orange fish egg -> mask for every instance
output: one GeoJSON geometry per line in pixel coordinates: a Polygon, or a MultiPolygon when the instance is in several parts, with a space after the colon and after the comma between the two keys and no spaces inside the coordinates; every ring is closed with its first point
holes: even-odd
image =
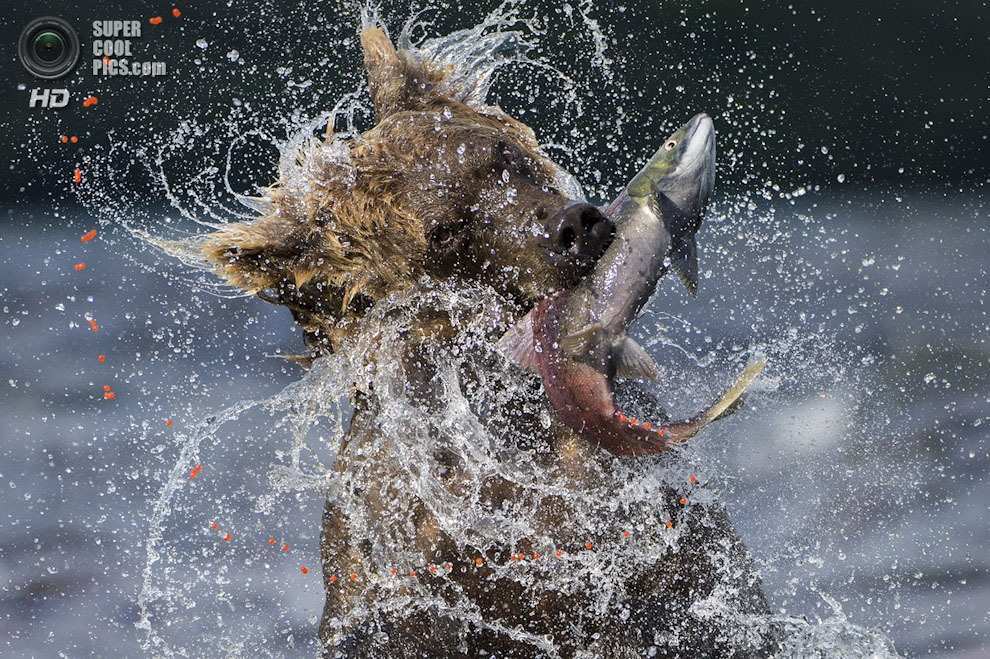
{"type": "Polygon", "coordinates": [[[98,97],[91,95],[83,99],[82,103],[83,107],[88,108],[96,105],[99,101],[98,97]]]}
{"type": "Polygon", "coordinates": [[[276,543],[276,539],[273,537],[269,537],[267,542],[268,542],[269,545],[275,545],[276,543]]]}
{"type": "Polygon", "coordinates": [[[685,497],[681,497],[679,500],[680,505],[685,506],[688,504],[688,499],[685,497]]]}
{"type": "Polygon", "coordinates": [[[232,534],[228,531],[223,537],[224,541],[228,542],[232,541],[232,534]]]}
{"type": "Polygon", "coordinates": [[[78,143],[79,139],[78,136],[73,135],[70,139],[70,142],[74,144],[78,143]]]}
{"type": "Polygon", "coordinates": [[[97,230],[93,229],[83,234],[80,238],[80,243],[87,243],[95,239],[97,235],[97,230]]]}
{"type": "Polygon", "coordinates": [[[182,13],[179,8],[175,7],[173,7],[171,11],[172,15],[176,18],[181,17],[182,13]]]}
{"type": "Polygon", "coordinates": [[[105,391],[103,397],[107,400],[115,400],[116,398],[116,393],[112,391],[105,391]]]}
{"type": "Polygon", "coordinates": [[[99,364],[105,364],[107,359],[106,355],[102,354],[98,355],[97,360],[99,364]]]}
{"type": "Polygon", "coordinates": [[[309,573],[309,569],[307,566],[303,565],[301,566],[300,567],[300,572],[304,575],[308,574],[309,573]]]}
{"type": "Polygon", "coordinates": [[[93,319],[87,319],[87,322],[89,327],[92,332],[98,332],[100,328],[99,324],[93,319]]]}
{"type": "Polygon", "coordinates": [[[350,580],[353,582],[357,582],[358,580],[358,575],[355,573],[351,573],[350,576],[350,580]]]}
{"type": "Polygon", "coordinates": [[[591,550],[593,549],[593,544],[591,541],[587,541],[585,544],[585,548],[590,551],[591,550]]]}
{"type": "Polygon", "coordinates": [[[161,16],[156,16],[149,18],[149,24],[154,25],[156,26],[161,24],[163,20],[161,16]]]}
{"type": "Polygon", "coordinates": [[[563,550],[559,549],[558,548],[555,552],[555,557],[559,559],[559,558],[563,558],[564,554],[563,550]]]}
{"type": "Polygon", "coordinates": [[[164,421],[166,427],[170,428],[174,426],[174,422],[173,419],[169,418],[164,421]]]}
{"type": "Polygon", "coordinates": [[[88,265],[84,262],[78,262],[73,265],[73,269],[78,272],[80,272],[86,269],[88,265]]]}
{"type": "Polygon", "coordinates": [[[190,470],[189,479],[191,480],[196,478],[202,472],[203,468],[201,464],[197,464],[190,470]]]}
{"type": "Polygon", "coordinates": [[[480,557],[476,557],[474,561],[475,565],[479,567],[483,566],[484,562],[482,558],[480,557]]]}
{"type": "Polygon", "coordinates": [[[67,135],[60,135],[59,140],[63,144],[67,143],[69,139],[67,135]]]}
{"type": "Polygon", "coordinates": [[[631,532],[627,530],[624,530],[622,534],[624,538],[628,538],[631,536],[631,532]]]}
{"type": "Polygon", "coordinates": [[[73,182],[76,184],[80,184],[82,180],[82,172],[80,168],[76,167],[73,173],[73,182]]]}
{"type": "Polygon", "coordinates": [[[210,524],[210,528],[214,530],[220,529],[219,528],[219,523],[213,520],[210,524]]]}
{"type": "Polygon", "coordinates": [[[334,584],[338,579],[336,575],[331,575],[328,579],[329,583],[334,584]]]}

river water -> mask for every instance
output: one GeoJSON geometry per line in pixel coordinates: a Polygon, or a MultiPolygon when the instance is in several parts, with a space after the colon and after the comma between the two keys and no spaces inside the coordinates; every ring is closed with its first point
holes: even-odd
{"type": "MultiPolygon", "coordinates": [[[[780,249],[746,235],[716,213],[704,230],[701,294],[689,301],[674,281],[665,282],[638,326],[641,340],[670,372],[663,394],[674,409],[696,406],[681,395],[718,371],[718,357],[757,343],[770,358],[766,380],[737,418],[698,442],[684,456],[720,494],[758,563],[775,610],[832,624],[841,619],[886,633],[904,655],[980,656],[990,648],[987,503],[988,407],[985,210],[979,200],[968,198],[854,198],[774,207],[774,223],[802,239],[780,239],[780,249]]],[[[203,470],[175,497],[180,519],[166,519],[152,585],[185,584],[149,606],[192,635],[179,645],[194,653],[219,649],[313,655],[322,600],[317,552],[322,499],[319,488],[278,488],[278,466],[292,465],[293,429],[260,403],[225,424],[211,416],[242,401],[265,401],[301,377],[295,367],[267,355],[297,351],[301,341],[286,312],[252,299],[225,299],[202,293],[168,270],[168,262],[112,230],[84,245],[85,216],[51,217],[42,209],[5,212],[0,247],[3,424],[0,467],[4,517],[0,532],[0,612],[5,654],[12,656],[138,654],[147,640],[137,602],[147,580],[149,523],[191,425],[219,427],[195,457],[203,470]],[[105,399],[104,384],[110,385],[117,398],[105,399]]],[[[328,463],[332,452],[313,429],[313,454],[301,458],[310,467],[328,463]]]]}

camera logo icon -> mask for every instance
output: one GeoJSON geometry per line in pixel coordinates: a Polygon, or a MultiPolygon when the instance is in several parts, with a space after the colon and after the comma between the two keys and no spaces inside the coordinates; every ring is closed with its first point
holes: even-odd
{"type": "Polygon", "coordinates": [[[23,28],[18,41],[18,57],[25,69],[36,77],[44,79],[55,79],[65,76],[75,68],[80,56],[80,41],[76,32],[68,22],[61,18],[47,16],[34,19],[23,28]]]}

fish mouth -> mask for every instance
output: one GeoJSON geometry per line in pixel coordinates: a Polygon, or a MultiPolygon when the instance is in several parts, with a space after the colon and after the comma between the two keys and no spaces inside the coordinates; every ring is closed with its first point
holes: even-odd
{"type": "Polygon", "coordinates": [[[705,113],[699,113],[686,124],[683,130],[685,134],[679,145],[678,163],[675,170],[658,182],[657,191],[665,194],[683,211],[690,215],[699,214],[706,204],[713,190],[714,184],[716,155],[715,148],[716,137],[713,120],[705,113]]]}
{"type": "Polygon", "coordinates": [[[714,157],[715,137],[714,122],[707,113],[702,112],[694,116],[685,127],[686,136],[682,143],[683,152],[681,159],[683,163],[692,163],[709,156],[714,157]]]}

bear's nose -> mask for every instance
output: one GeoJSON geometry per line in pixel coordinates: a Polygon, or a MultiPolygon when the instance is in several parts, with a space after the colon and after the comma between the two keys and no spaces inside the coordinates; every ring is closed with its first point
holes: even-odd
{"type": "Polygon", "coordinates": [[[551,240],[556,250],[584,258],[598,259],[612,241],[615,228],[611,220],[595,207],[586,203],[574,203],[562,210],[551,224],[551,240]]]}

